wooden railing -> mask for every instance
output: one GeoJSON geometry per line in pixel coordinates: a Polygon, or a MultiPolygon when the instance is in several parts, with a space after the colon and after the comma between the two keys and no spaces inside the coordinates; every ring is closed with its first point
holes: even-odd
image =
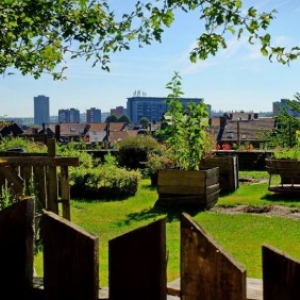
{"type": "Polygon", "coordinates": [[[76,157],[62,157],[56,156],[56,148],[55,139],[47,139],[48,153],[44,154],[30,153],[0,152],[0,185],[2,188],[0,197],[4,197],[5,192],[9,194],[10,198],[19,200],[34,195],[41,206],[45,209],[60,215],[69,220],[70,220],[70,199],[69,176],[68,168],[71,166],[79,166],[79,159],[76,157]],[[31,187],[35,191],[30,191],[31,187]]]}

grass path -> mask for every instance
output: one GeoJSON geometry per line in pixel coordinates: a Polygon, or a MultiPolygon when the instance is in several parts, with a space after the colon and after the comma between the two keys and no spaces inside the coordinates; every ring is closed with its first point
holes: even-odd
{"type": "MultiPolygon", "coordinates": [[[[135,197],[122,201],[111,201],[107,202],[93,201],[88,202],[72,200],[71,205],[72,221],[90,232],[99,236],[100,240],[100,286],[108,286],[108,241],[113,238],[163,217],[167,219],[168,281],[171,281],[179,277],[180,235],[180,225],[179,221],[181,210],[152,208],[158,196],[155,188],[150,187],[150,180],[142,180],[138,192],[135,197]]],[[[267,244],[287,253],[296,259],[300,259],[300,220],[288,218],[247,214],[232,214],[207,211],[208,212],[187,211],[216,241],[247,269],[247,277],[261,278],[262,274],[261,265],[261,245],[267,244]]],[[[254,205],[273,205],[274,201],[271,194],[267,192],[267,184],[258,185],[243,185],[232,195],[220,197],[217,205],[232,206],[240,204],[254,205]]],[[[292,207],[300,207],[299,203],[296,199],[289,200],[279,199],[276,204],[288,205],[292,207]]],[[[41,254],[36,258],[36,268],[39,276],[42,272],[41,261],[41,254]]]]}

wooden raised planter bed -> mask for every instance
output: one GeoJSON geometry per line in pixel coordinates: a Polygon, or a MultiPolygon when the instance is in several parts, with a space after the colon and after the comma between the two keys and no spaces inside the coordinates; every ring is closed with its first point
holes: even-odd
{"type": "Polygon", "coordinates": [[[205,168],[210,168],[219,167],[219,174],[220,194],[226,194],[231,193],[237,190],[239,186],[239,181],[238,170],[239,172],[238,157],[236,156],[215,156],[211,157],[204,157],[200,165],[205,168]]]}
{"type": "Polygon", "coordinates": [[[160,198],[157,200],[156,205],[161,206],[192,206],[203,209],[208,209],[215,205],[219,196],[219,167],[203,169],[198,171],[178,170],[168,170],[166,169],[158,170],[158,175],[157,190],[160,198]]]}
{"type": "Polygon", "coordinates": [[[268,190],[279,193],[300,193],[300,161],[295,160],[283,159],[266,159],[266,168],[269,175],[269,179],[268,190]],[[279,185],[272,185],[272,175],[280,175],[281,181],[279,185]]]}

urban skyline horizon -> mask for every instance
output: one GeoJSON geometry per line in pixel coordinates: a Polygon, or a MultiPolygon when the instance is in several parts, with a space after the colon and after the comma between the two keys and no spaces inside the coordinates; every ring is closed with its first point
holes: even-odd
{"type": "MultiPolygon", "coordinates": [[[[225,110],[229,107],[238,110],[272,111],[272,102],[285,98],[292,99],[300,86],[300,79],[298,75],[300,66],[300,60],[292,61],[289,66],[278,63],[275,57],[271,63],[267,56],[262,55],[259,43],[249,46],[247,35],[239,39],[231,34],[226,35],[227,47],[204,61],[193,63],[189,60],[189,54],[197,46],[196,40],[203,31],[203,20],[199,20],[199,12],[195,10],[187,14],[180,10],[176,12],[174,24],[164,30],[161,43],[154,42],[149,46],[141,48],[133,41],[129,51],[116,52],[111,54],[110,72],[103,72],[100,67],[92,68],[90,63],[82,59],[75,60],[67,59],[68,68],[65,73],[67,80],[59,81],[53,81],[52,77],[46,74],[37,80],[29,76],[23,76],[19,71],[12,68],[7,69],[6,74],[15,73],[0,79],[0,115],[19,116],[29,117],[33,110],[32,95],[38,95],[44,93],[51,98],[51,115],[56,114],[59,107],[74,107],[84,112],[88,107],[98,107],[103,111],[109,111],[111,107],[119,105],[126,106],[126,97],[130,97],[137,90],[150,95],[165,97],[168,93],[166,86],[176,71],[182,78],[182,90],[186,98],[204,98],[205,102],[211,105],[214,110],[225,110]]],[[[262,0],[252,4],[258,9],[259,13],[270,11],[274,8],[278,11],[268,30],[273,45],[289,49],[299,44],[300,5],[297,1],[285,0],[262,0]]],[[[112,8],[118,15],[130,11],[135,4],[136,0],[111,1],[112,8]]]]}

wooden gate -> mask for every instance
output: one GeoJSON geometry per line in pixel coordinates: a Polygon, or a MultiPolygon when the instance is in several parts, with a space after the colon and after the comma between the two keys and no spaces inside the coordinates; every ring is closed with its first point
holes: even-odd
{"type": "MultiPolygon", "coordinates": [[[[5,190],[9,192],[11,199],[21,199],[31,194],[30,187],[30,181],[34,182],[34,194],[42,208],[63,216],[70,221],[70,195],[68,166],[79,166],[79,159],[76,157],[62,157],[56,156],[56,149],[55,139],[47,139],[48,154],[17,153],[9,152],[0,152],[0,187],[5,187],[0,190],[1,193],[5,190]]],[[[3,192],[0,197],[4,197],[3,192]]]]}
{"type": "MultiPolygon", "coordinates": [[[[109,292],[106,297],[100,297],[99,282],[99,238],[87,232],[63,218],[53,213],[44,211],[42,218],[42,235],[44,242],[44,282],[38,289],[33,284],[33,246],[34,200],[30,199],[16,203],[0,212],[0,299],[29,299],[33,300],[64,299],[85,300],[108,299],[118,300],[129,299],[145,299],[150,300],[167,299],[166,278],[166,254],[165,219],[156,221],[109,241],[109,277],[110,281],[109,292]]],[[[196,223],[186,213],[181,216],[181,290],[178,295],[185,300],[222,300],[226,299],[232,300],[254,299],[246,297],[246,270],[231,257],[196,223]]],[[[263,290],[264,300],[295,300],[299,298],[300,263],[284,254],[268,246],[263,246],[263,290]]]]}

